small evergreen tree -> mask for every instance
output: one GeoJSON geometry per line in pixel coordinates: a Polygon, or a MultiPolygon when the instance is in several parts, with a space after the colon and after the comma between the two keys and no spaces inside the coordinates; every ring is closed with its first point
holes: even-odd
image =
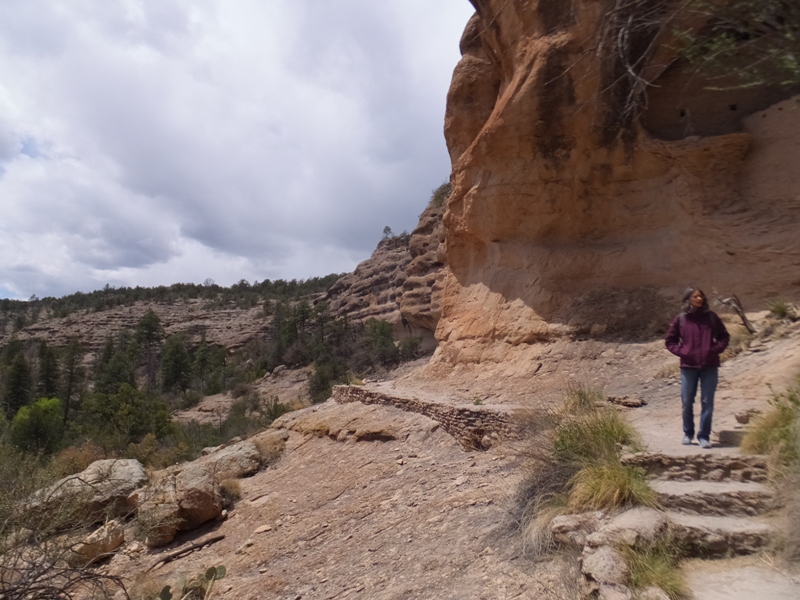
{"type": "Polygon", "coordinates": [[[164,336],[164,330],[159,317],[151,307],[142,317],[137,324],[135,338],[140,350],[145,367],[147,382],[147,388],[151,393],[155,391],[158,366],[158,351],[160,347],[160,343],[164,336]]]}
{"type": "Polygon", "coordinates": [[[26,405],[30,402],[33,389],[33,380],[29,366],[23,352],[19,352],[14,358],[7,376],[4,388],[4,406],[6,415],[10,420],[17,413],[19,409],[26,405]]]}
{"type": "Polygon", "coordinates": [[[95,391],[105,394],[112,394],[117,392],[120,387],[125,384],[135,388],[135,370],[134,365],[127,350],[122,346],[112,346],[113,349],[110,355],[98,371],[95,382],[95,391]]]}
{"type": "Polygon", "coordinates": [[[64,349],[63,372],[63,386],[61,396],[63,402],[64,410],[63,421],[66,426],[68,420],[74,397],[80,395],[80,391],[85,375],[84,370],[81,364],[83,356],[83,348],[77,338],[71,338],[64,349]]]}
{"type": "Polygon", "coordinates": [[[39,364],[37,388],[36,387],[37,395],[41,398],[52,398],[57,397],[58,393],[59,369],[59,364],[57,355],[54,349],[50,347],[44,341],[40,343],[38,354],[39,364]]]}
{"type": "Polygon", "coordinates": [[[191,376],[191,369],[192,365],[191,358],[186,346],[186,342],[184,337],[180,335],[173,335],[166,339],[163,349],[161,363],[161,369],[162,389],[167,392],[176,391],[184,391],[189,387],[191,376]]]}

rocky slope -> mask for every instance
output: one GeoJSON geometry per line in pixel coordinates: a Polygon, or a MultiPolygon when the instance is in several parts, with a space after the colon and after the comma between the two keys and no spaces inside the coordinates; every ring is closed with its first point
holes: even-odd
{"type": "Polygon", "coordinates": [[[800,182],[790,175],[800,164],[800,99],[770,88],[711,93],[694,78],[661,37],[658,51],[642,57],[639,74],[651,83],[651,99],[639,120],[627,112],[625,80],[613,54],[595,51],[602,34],[618,35],[620,25],[603,18],[606,3],[584,0],[555,3],[544,0],[473,0],[476,11],[461,41],[462,58],[454,73],[447,104],[445,134],[453,166],[452,191],[444,219],[448,270],[436,338],[441,342],[437,359],[450,364],[506,360],[536,342],[579,331],[654,333],[670,310],[666,302],[689,284],[736,294],[751,305],[780,294],[794,299],[800,292],[795,266],[799,263],[800,182]]]}
{"type": "Polygon", "coordinates": [[[440,299],[444,273],[444,267],[440,244],[443,234],[442,215],[444,211],[442,206],[428,206],[420,216],[418,225],[412,233],[389,237],[380,242],[370,258],[359,264],[354,272],[341,277],[324,297],[330,303],[331,311],[335,316],[346,316],[350,319],[364,321],[370,318],[382,319],[391,322],[398,340],[411,335],[421,337],[423,350],[432,350],[436,344],[433,335],[441,313],[440,299]]]}
{"type": "MultiPolygon", "coordinates": [[[[284,455],[267,469],[240,481],[242,497],[225,518],[181,534],[166,548],[153,550],[130,542],[102,568],[107,573],[123,575],[132,586],[156,588],[215,565],[226,565],[228,574],[215,590],[218,598],[436,598],[500,600],[504,598],[576,600],[579,575],[568,553],[550,561],[538,561],[527,555],[519,527],[516,497],[527,449],[506,425],[514,411],[540,409],[557,400],[568,381],[592,381],[612,396],[641,398],[640,406],[619,408],[638,428],[650,452],[627,459],[651,469],[667,511],[654,517],[659,532],[668,518],[702,551],[750,553],[775,538],[774,494],[764,486],[763,458],[740,458],[737,448],[724,441],[743,428],[734,417],[739,412],[765,408],[769,392],[764,380],[781,387],[794,379],[800,359],[800,332],[797,325],[777,324],[763,314],[751,316],[763,335],[752,348],[723,364],[712,451],[682,446],[675,376],[663,376],[665,362],[675,363],[659,341],[636,344],[612,341],[556,342],[526,378],[507,378],[497,368],[485,367],[492,376],[481,380],[464,371],[441,386],[417,366],[395,374],[394,380],[365,387],[339,388],[329,402],[285,415],[273,424],[271,434],[287,439],[284,455]],[[477,426],[494,438],[480,451],[470,442],[477,426]],[[185,549],[187,554],[165,564],[164,558],[185,549]]],[[[744,600],[755,581],[767,598],[787,600],[797,597],[800,581],[796,568],[785,564],[768,548],[769,570],[757,560],[725,559],[687,562],[689,583],[696,597],[709,597],[723,580],[730,599],[744,600]]],[[[642,519],[610,513],[597,520],[598,534],[607,536],[625,521],[627,530],[643,531],[642,519]]],[[[584,572],[590,584],[606,576],[591,557],[603,548],[596,534],[584,554],[584,572]]],[[[619,592],[623,584],[603,580],[602,585],[619,592]]]]}
{"type": "MultiPolygon", "coordinates": [[[[49,345],[57,347],[64,346],[72,336],[80,339],[86,350],[91,353],[99,352],[108,337],[124,329],[134,330],[138,322],[148,309],[154,310],[164,326],[166,335],[185,333],[194,344],[204,337],[208,343],[221,345],[233,350],[240,348],[249,342],[265,335],[269,321],[261,308],[225,308],[213,307],[201,300],[190,300],[171,303],[139,302],[129,306],[117,307],[98,312],[81,311],[62,318],[45,318],[22,329],[13,336],[23,342],[36,341],[46,341],[49,345]]],[[[0,332],[0,347],[4,346],[12,336],[11,331],[0,332]]]]}
{"type": "Polygon", "coordinates": [[[406,268],[411,259],[409,252],[410,235],[405,234],[382,239],[370,258],[360,263],[352,273],[342,276],[328,291],[324,299],[329,302],[331,313],[341,317],[345,316],[354,320],[365,321],[371,318],[387,320],[393,324],[396,333],[402,333],[402,328],[398,302],[406,276],[406,268]]]}

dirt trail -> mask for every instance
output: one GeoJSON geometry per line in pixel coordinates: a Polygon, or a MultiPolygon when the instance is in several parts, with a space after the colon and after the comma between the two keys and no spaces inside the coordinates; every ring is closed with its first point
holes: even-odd
{"type": "MultiPolygon", "coordinates": [[[[736,415],[749,410],[763,410],[767,408],[765,400],[771,393],[770,386],[779,391],[796,380],[800,365],[800,332],[797,327],[790,327],[775,338],[753,344],[752,349],[724,363],[720,370],[720,385],[715,404],[714,425],[712,436],[713,448],[704,451],[695,444],[687,446],[681,445],[679,385],[674,379],[656,387],[647,395],[648,405],[630,412],[629,418],[641,433],[649,451],[680,459],[689,459],[696,455],[734,459],[740,455],[738,442],[745,427],[736,420],[736,415]]],[[[684,568],[693,597],[706,600],[750,600],[757,598],[776,600],[795,600],[800,597],[800,566],[783,563],[767,549],[753,556],[707,560],[695,559],[687,562],[684,568]]],[[[719,492],[710,488],[721,484],[694,482],[706,495],[705,502],[714,505],[714,494],[719,492]]],[[[744,522],[750,520],[770,523],[780,530],[780,524],[775,516],[760,517],[736,517],[744,522]]],[[[729,509],[712,511],[733,520],[734,510],[729,509]]],[[[678,485],[674,484],[666,486],[676,495],[678,485]]],[[[740,489],[753,488],[753,484],[740,484],[740,489]]],[[[699,400],[695,407],[695,416],[699,419],[699,400]]],[[[759,325],[764,326],[763,315],[759,325]]]]}
{"type": "MultiPolygon", "coordinates": [[[[138,577],[151,587],[175,582],[179,574],[199,572],[212,565],[225,564],[228,574],[214,594],[223,599],[431,599],[488,600],[533,599],[574,600],[576,574],[566,558],[537,563],[526,557],[518,527],[515,495],[520,479],[518,444],[500,443],[485,451],[467,451],[433,418],[391,406],[329,402],[283,416],[274,426],[289,430],[288,446],[282,458],[263,472],[241,481],[242,497],[226,520],[185,535],[163,551],[149,552],[130,547],[105,568],[133,579],[159,560],[160,556],[207,536],[223,534],[226,539],[138,577]]],[[[791,327],[723,365],[715,419],[715,447],[709,451],[681,445],[679,389],[669,368],[675,361],[659,341],[644,343],[590,340],[542,345],[531,363],[499,366],[497,370],[463,367],[442,378],[420,362],[396,372],[392,380],[370,384],[366,387],[399,397],[452,405],[475,405],[505,413],[515,408],[555,404],[570,381],[601,386],[608,394],[645,400],[641,408],[620,408],[640,431],[650,451],[679,456],[701,453],[728,458],[739,451],[717,440],[720,431],[740,431],[733,415],[745,409],[763,409],[770,394],[767,382],[783,387],[800,367],[800,327],[791,327]]],[[[800,581],[796,572],[774,560],[757,556],[744,559],[689,562],[686,570],[696,598],[768,598],[779,600],[800,598],[800,581]]]]}

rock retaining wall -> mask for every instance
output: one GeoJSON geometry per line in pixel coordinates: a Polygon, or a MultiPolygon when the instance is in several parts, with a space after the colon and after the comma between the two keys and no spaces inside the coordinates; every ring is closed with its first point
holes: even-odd
{"type": "Polygon", "coordinates": [[[393,396],[360,386],[339,385],[333,387],[333,399],[340,404],[355,402],[392,406],[407,411],[422,414],[436,421],[466,449],[486,450],[501,439],[514,435],[515,431],[513,413],[504,407],[474,406],[467,406],[425,401],[415,397],[409,398],[393,396]]]}

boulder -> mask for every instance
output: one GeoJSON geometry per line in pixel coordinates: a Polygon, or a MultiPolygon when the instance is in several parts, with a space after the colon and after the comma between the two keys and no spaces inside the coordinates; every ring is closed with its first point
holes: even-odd
{"type": "Polygon", "coordinates": [[[157,547],[171,542],[179,530],[191,530],[219,516],[224,506],[214,463],[206,464],[198,461],[159,471],[154,476],[153,484],[138,491],[130,497],[130,503],[137,507],[140,533],[149,547],[157,547]]]}
{"type": "Polygon", "coordinates": [[[646,507],[635,507],[616,516],[600,527],[597,533],[606,540],[605,543],[623,543],[629,546],[637,544],[650,544],[656,541],[667,527],[667,518],[662,512],[646,507]]]}
{"type": "Polygon", "coordinates": [[[251,475],[258,471],[261,466],[261,455],[253,441],[245,440],[235,444],[218,447],[200,458],[196,462],[210,469],[214,474],[218,481],[234,478],[239,478],[251,475]]]}
{"type": "Polygon", "coordinates": [[[630,589],[626,585],[612,584],[600,585],[599,587],[597,596],[598,600],[633,600],[634,596],[630,589]]]}
{"type": "Polygon", "coordinates": [[[551,523],[551,531],[555,539],[561,543],[570,546],[581,548],[586,544],[587,536],[597,530],[603,517],[603,513],[599,511],[593,512],[577,514],[561,515],[553,519],[551,523]]]}
{"type": "Polygon", "coordinates": [[[630,571],[626,561],[619,551],[610,546],[602,546],[596,549],[585,548],[582,558],[582,573],[588,578],[601,586],[610,584],[625,585],[630,575],[630,571]]]}
{"type": "Polygon", "coordinates": [[[82,472],[63,478],[51,486],[35,493],[25,506],[26,510],[48,514],[63,510],[66,505],[70,513],[94,522],[101,521],[107,516],[117,517],[129,514],[130,508],[127,503],[127,499],[130,494],[147,483],[148,476],[140,462],[134,459],[102,459],[94,462],[82,472]]]}
{"type": "Polygon", "coordinates": [[[637,600],[670,600],[669,596],[663,589],[654,586],[650,586],[640,591],[638,595],[637,600]]]}
{"type": "Polygon", "coordinates": [[[113,520],[108,522],[85,538],[84,540],[72,547],[72,551],[68,558],[69,564],[77,567],[89,564],[102,555],[111,553],[122,545],[124,541],[124,528],[121,522],[117,520],[113,520]]]}
{"type": "Polygon", "coordinates": [[[217,517],[222,512],[223,502],[219,487],[219,482],[214,465],[208,465],[200,463],[190,463],[177,474],[175,482],[175,493],[179,508],[180,530],[189,530],[217,517]]]}

